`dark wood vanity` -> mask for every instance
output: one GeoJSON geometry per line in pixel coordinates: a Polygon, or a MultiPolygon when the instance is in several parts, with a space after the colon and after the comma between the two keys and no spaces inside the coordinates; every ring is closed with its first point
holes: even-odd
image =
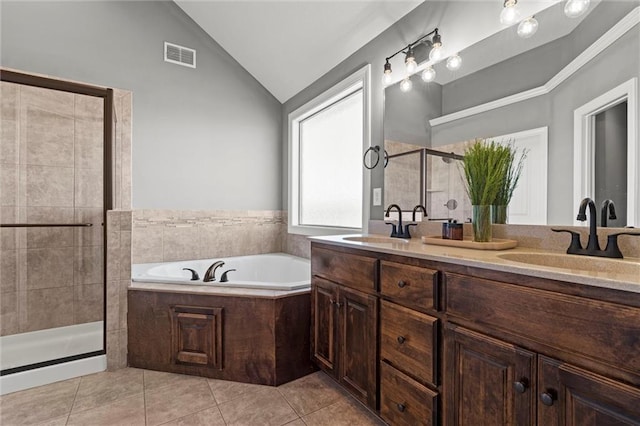
{"type": "Polygon", "coordinates": [[[312,241],[311,344],[312,357],[316,364],[387,422],[393,425],[640,425],[640,294],[555,280],[348,247],[312,241]]]}

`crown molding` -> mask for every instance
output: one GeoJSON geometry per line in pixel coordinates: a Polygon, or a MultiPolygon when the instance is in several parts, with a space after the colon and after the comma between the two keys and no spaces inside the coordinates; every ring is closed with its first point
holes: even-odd
{"type": "Polygon", "coordinates": [[[554,89],[621,37],[632,28],[640,22],[640,6],[635,8],[560,71],[547,82],[544,85],[472,107],[429,120],[429,124],[433,127],[516,103],[550,93],[554,89]]]}

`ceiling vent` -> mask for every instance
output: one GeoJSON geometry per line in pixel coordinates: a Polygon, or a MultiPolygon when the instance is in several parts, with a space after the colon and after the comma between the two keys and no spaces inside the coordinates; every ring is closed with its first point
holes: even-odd
{"type": "Polygon", "coordinates": [[[164,61],[185,66],[193,68],[196,68],[196,50],[188,48],[171,43],[165,42],[164,45],[164,61]]]}

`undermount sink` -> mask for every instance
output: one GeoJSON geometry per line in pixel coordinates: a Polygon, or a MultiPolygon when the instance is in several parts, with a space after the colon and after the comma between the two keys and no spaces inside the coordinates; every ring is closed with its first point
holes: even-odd
{"type": "Polygon", "coordinates": [[[587,256],[572,255],[557,253],[536,253],[510,252],[498,254],[497,257],[505,260],[534,265],[575,270],[640,276],[640,263],[619,259],[612,259],[587,256]]]}
{"type": "Polygon", "coordinates": [[[384,244],[406,244],[410,242],[406,239],[388,237],[382,236],[352,236],[350,237],[343,237],[343,240],[348,241],[365,243],[384,244]]]}

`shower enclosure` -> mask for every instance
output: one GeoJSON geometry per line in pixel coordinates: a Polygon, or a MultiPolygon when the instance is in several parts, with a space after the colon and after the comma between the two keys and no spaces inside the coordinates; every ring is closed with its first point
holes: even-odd
{"type": "Polygon", "coordinates": [[[0,373],[2,377],[1,393],[105,369],[106,237],[106,213],[112,205],[111,143],[115,125],[112,90],[50,79],[0,69],[1,124],[0,145],[0,279],[1,295],[0,318],[0,373]]]}
{"type": "Polygon", "coordinates": [[[466,195],[458,164],[463,156],[456,154],[398,142],[385,141],[388,161],[384,171],[385,205],[397,204],[407,211],[419,204],[425,206],[427,211],[427,220],[436,221],[445,221],[449,219],[465,222],[471,215],[471,208],[466,195]]]}

